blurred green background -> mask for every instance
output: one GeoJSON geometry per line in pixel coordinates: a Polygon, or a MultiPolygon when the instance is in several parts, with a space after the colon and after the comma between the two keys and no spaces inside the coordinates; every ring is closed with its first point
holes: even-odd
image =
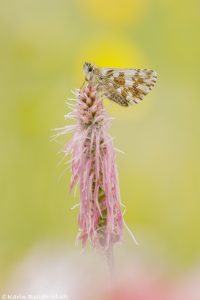
{"type": "Polygon", "coordinates": [[[63,101],[72,96],[71,90],[82,85],[84,78],[82,66],[86,60],[103,67],[121,67],[152,68],[158,72],[158,83],[142,104],[127,109],[109,102],[105,103],[110,115],[115,118],[110,131],[114,138],[115,146],[126,152],[125,156],[119,153],[117,157],[122,202],[127,206],[125,218],[127,224],[133,229],[141,248],[153,246],[155,256],[160,255],[168,261],[169,268],[179,271],[190,267],[198,262],[200,257],[200,242],[199,238],[200,224],[200,193],[199,160],[200,146],[199,56],[200,50],[199,32],[200,20],[199,14],[200,8],[199,1],[148,0],[100,1],[84,0],[76,1],[1,0],[0,19],[0,42],[1,143],[0,252],[0,281],[5,280],[13,266],[35,245],[41,242],[62,240],[73,246],[77,230],[77,211],[69,211],[76,201],[68,196],[70,170],[66,171],[60,181],[58,179],[66,166],[55,167],[61,158],[57,153],[61,145],[50,142],[51,128],[67,125],[62,116],[68,111],[63,101]]]}

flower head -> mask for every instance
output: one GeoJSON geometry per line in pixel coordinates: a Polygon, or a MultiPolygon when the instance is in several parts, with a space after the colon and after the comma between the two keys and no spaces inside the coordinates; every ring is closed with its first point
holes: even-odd
{"type": "Polygon", "coordinates": [[[72,130],[74,133],[70,142],[64,146],[63,150],[65,154],[71,153],[72,157],[72,177],[70,187],[70,192],[79,181],[80,189],[80,210],[78,220],[80,231],[78,237],[85,246],[87,240],[89,239],[93,247],[104,250],[108,249],[116,242],[122,239],[122,233],[123,219],[120,206],[120,199],[117,169],[115,161],[115,151],[113,147],[112,139],[108,133],[108,129],[110,125],[111,121],[104,108],[100,95],[98,94],[95,86],[87,85],[86,87],[75,92],[76,102],[73,106],[73,111],[66,116],[74,119],[78,122],[74,125],[66,126],[56,135],[64,134],[72,130]]]}

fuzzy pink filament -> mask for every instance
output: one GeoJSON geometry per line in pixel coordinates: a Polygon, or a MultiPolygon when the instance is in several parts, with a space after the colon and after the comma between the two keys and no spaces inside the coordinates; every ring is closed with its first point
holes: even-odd
{"type": "Polygon", "coordinates": [[[65,154],[71,153],[72,157],[72,177],[70,187],[70,192],[79,181],[80,189],[80,210],[78,220],[80,231],[78,237],[82,242],[84,247],[88,238],[91,242],[92,246],[99,249],[106,250],[110,249],[116,242],[122,239],[122,235],[123,219],[121,211],[117,169],[115,159],[116,154],[112,144],[112,140],[108,132],[111,121],[103,106],[102,100],[95,87],[88,85],[86,87],[75,92],[76,100],[75,105],[72,105],[73,109],[67,116],[67,118],[74,119],[78,122],[74,125],[65,126],[56,136],[64,134],[70,131],[74,132],[73,136],[69,143],[64,146],[63,150],[65,154]]]}

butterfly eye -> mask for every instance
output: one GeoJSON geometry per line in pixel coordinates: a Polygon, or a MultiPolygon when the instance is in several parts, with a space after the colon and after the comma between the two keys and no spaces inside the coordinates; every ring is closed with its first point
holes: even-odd
{"type": "Polygon", "coordinates": [[[92,66],[89,66],[88,69],[89,72],[92,72],[93,69],[92,66]]]}

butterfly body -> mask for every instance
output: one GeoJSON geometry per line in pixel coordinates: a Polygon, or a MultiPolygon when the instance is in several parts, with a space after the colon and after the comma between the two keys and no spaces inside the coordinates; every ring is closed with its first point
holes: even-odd
{"type": "Polygon", "coordinates": [[[100,68],[96,66],[89,63],[84,63],[84,71],[86,76],[86,80],[92,84],[92,85],[96,85],[98,90],[107,98],[123,106],[128,106],[132,104],[136,104],[143,100],[143,97],[148,94],[151,89],[155,85],[157,78],[156,72],[152,70],[142,69],[128,69],[106,68],[100,68]]]}

